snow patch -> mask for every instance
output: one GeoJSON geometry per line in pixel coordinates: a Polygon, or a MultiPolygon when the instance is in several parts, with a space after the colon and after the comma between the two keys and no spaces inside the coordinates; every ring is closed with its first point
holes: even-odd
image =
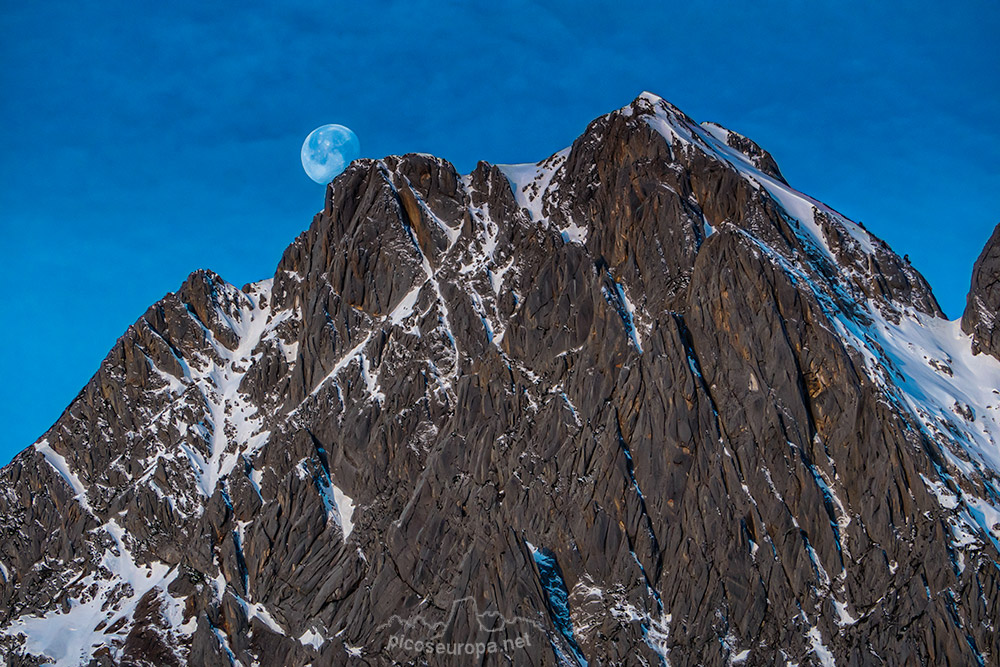
{"type": "MultiPolygon", "coordinates": [[[[353,500],[334,484],[331,478],[324,469],[313,477],[317,490],[320,495],[326,509],[328,518],[341,528],[345,543],[354,527],[352,520],[355,507],[353,500]]],[[[307,479],[310,475],[307,464],[308,459],[303,459],[296,467],[296,471],[300,479],[307,479]]]]}
{"type": "Polygon", "coordinates": [[[730,665],[737,665],[745,663],[751,655],[751,649],[746,649],[731,657],[730,665]]]}
{"type": "Polygon", "coordinates": [[[57,472],[74,492],[74,498],[88,513],[93,514],[87,495],[86,489],[76,474],[70,468],[65,458],[53,450],[46,439],[42,439],[33,446],[57,472]]]}
{"type": "Polygon", "coordinates": [[[553,178],[565,161],[570,152],[570,148],[566,148],[541,162],[532,164],[496,165],[509,181],[516,201],[521,208],[527,211],[532,222],[544,220],[543,207],[545,196],[549,191],[553,178]]]}
{"type": "MultiPolygon", "coordinates": [[[[539,572],[540,582],[547,595],[548,606],[553,623],[565,641],[577,665],[581,667],[587,667],[587,662],[575,638],[572,618],[570,612],[568,601],[569,594],[559,566],[554,555],[549,550],[536,548],[532,543],[525,541],[527,546],[535,562],[539,572]]],[[[553,647],[557,653],[561,654],[560,648],[553,643],[553,647]]]]}
{"type": "Polygon", "coordinates": [[[842,627],[856,624],[858,619],[854,617],[849,613],[847,604],[843,602],[833,599],[833,603],[837,616],[837,624],[842,627]]]}
{"type": "Polygon", "coordinates": [[[635,317],[636,309],[628,297],[624,286],[615,280],[609,270],[607,277],[613,287],[610,291],[607,287],[602,287],[602,291],[607,302],[614,307],[622,321],[625,330],[633,345],[641,355],[643,351],[642,344],[635,317]]]}
{"type": "Polygon", "coordinates": [[[65,612],[58,610],[43,616],[25,615],[13,621],[4,632],[12,636],[23,633],[26,639],[25,649],[32,654],[48,656],[51,667],[74,667],[88,662],[95,649],[106,646],[114,650],[121,646],[131,627],[131,620],[140,599],[151,590],[159,587],[167,599],[166,588],[178,573],[165,564],[156,562],[143,566],[137,565],[125,544],[125,531],[112,519],[101,527],[113,541],[113,547],[106,550],[101,559],[101,566],[112,574],[108,579],[98,578],[99,572],[89,574],[78,583],[85,592],[70,602],[70,609],[65,612]],[[115,632],[107,632],[119,619],[127,619],[115,632]]]}
{"type": "Polygon", "coordinates": [[[325,642],[325,638],[320,634],[312,629],[308,629],[298,639],[299,643],[305,646],[309,646],[316,650],[318,650],[325,642]]]}
{"type": "Polygon", "coordinates": [[[823,642],[821,631],[816,627],[812,627],[807,633],[807,637],[810,643],[811,651],[819,661],[823,667],[835,667],[836,665],[832,652],[827,648],[823,642]]]}

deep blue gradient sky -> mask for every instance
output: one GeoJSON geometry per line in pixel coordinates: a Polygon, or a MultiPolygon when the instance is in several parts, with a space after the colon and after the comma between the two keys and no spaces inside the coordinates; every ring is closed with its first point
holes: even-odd
{"type": "Polygon", "coordinates": [[[446,1],[229,3],[41,2],[0,5],[0,254],[5,280],[0,343],[0,464],[34,441],[60,415],[128,325],[196,268],[209,267],[237,285],[271,275],[283,249],[321,208],[324,188],[308,180],[299,163],[299,148],[308,131],[324,123],[342,123],[357,131],[365,157],[422,150],[450,159],[465,173],[480,159],[498,163],[536,161],[569,144],[590,120],[651,89],[699,120],[713,120],[751,137],[773,153],[792,185],[828,203],[884,238],[927,275],[949,317],[959,317],[974,260],[1000,215],[1000,11],[994,3],[906,4],[904,8],[852,2],[664,3],[613,2],[483,3],[446,1]]]}

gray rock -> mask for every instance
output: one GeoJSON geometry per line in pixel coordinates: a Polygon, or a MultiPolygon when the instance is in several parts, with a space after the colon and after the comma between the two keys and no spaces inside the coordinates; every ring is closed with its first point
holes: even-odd
{"type": "Polygon", "coordinates": [[[973,337],[973,349],[975,353],[985,353],[1000,359],[1000,323],[997,318],[1000,313],[1000,225],[998,225],[974,265],[971,286],[967,299],[967,305],[962,318],[962,330],[973,337]]]}

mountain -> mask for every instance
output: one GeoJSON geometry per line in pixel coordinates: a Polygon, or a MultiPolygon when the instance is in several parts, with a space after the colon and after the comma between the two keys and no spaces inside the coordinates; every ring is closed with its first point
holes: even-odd
{"type": "Polygon", "coordinates": [[[127,329],[84,389],[47,433],[0,472],[0,643],[5,665],[546,665],[995,664],[1000,654],[1000,333],[1000,230],[977,262],[965,318],[948,322],[918,271],[860,225],[788,185],[771,155],[747,137],[693,119],[657,96],[647,94],[592,122],[572,146],[534,165],[480,165],[468,176],[427,154],[356,161],[328,187],[324,209],[283,254],[272,278],[238,289],[210,271],[197,271],[127,329]]]}

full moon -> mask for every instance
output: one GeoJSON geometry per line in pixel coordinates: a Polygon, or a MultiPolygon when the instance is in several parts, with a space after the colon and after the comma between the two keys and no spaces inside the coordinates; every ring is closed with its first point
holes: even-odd
{"type": "Polygon", "coordinates": [[[308,135],[301,148],[301,161],[306,174],[315,182],[325,184],[342,172],[351,161],[360,157],[360,142],[355,133],[347,127],[337,124],[328,124],[317,128],[308,135]]]}

